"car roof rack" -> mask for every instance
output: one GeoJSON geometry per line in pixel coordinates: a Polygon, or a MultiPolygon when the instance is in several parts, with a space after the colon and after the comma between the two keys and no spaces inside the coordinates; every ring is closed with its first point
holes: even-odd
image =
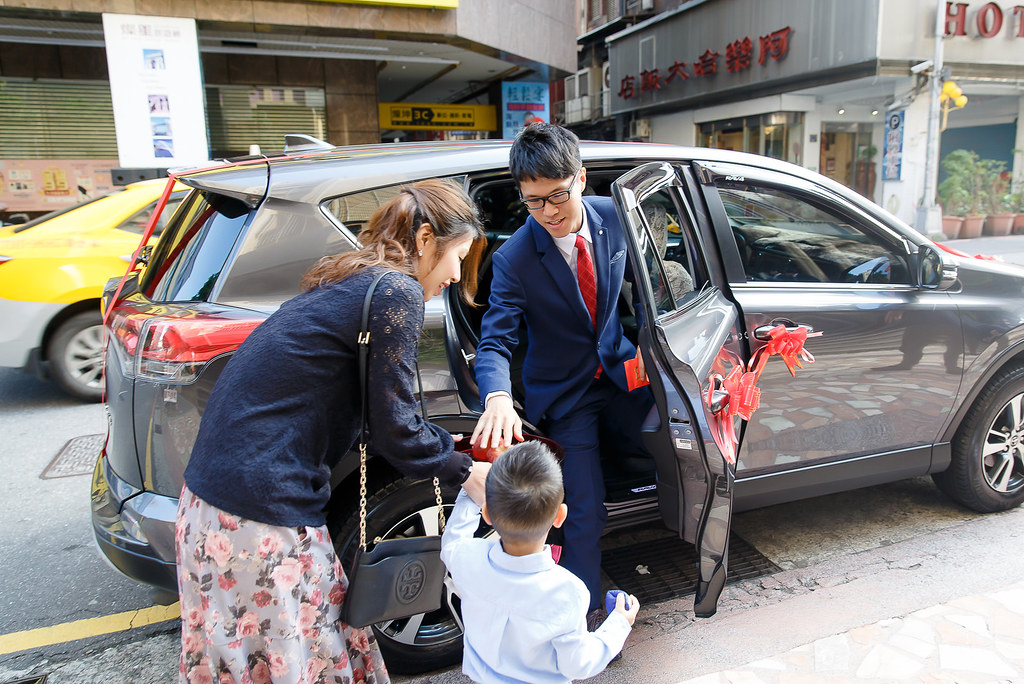
{"type": "Polygon", "coordinates": [[[308,134],[285,134],[285,145],[284,150],[285,154],[289,154],[305,152],[328,150],[334,149],[333,145],[308,134]]]}

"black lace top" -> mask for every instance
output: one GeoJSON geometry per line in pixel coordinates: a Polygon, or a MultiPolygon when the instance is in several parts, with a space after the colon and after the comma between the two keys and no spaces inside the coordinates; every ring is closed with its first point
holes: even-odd
{"type": "MultiPolygon", "coordinates": [[[[258,326],[231,358],[212,391],[184,477],[189,488],[202,499],[227,512],[264,523],[286,526],[323,525],[330,492],[330,470],[358,438],[360,415],[357,342],[363,300],[370,283],[381,266],[358,272],[341,282],[298,295],[258,326]]],[[[438,477],[447,484],[460,485],[468,475],[471,457],[454,451],[451,436],[443,429],[422,419],[417,402],[414,363],[424,318],[424,290],[416,279],[393,271],[379,282],[370,309],[369,413],[370,453],[382,456],[403,474],[417,478],[438,477]]]]}

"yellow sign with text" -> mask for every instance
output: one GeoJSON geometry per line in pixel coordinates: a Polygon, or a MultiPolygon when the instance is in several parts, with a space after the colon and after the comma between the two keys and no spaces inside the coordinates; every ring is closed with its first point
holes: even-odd
{"type": "Polygon", "coordinates": [[[379,103],[379,125],[382,130],[394,129],[399,130],[475,130],[492,131],[497,130],[497,116],[496,107],[492,105],[460,105],[413,103],[379,103]]]}
{"type": "Polygon", "coordinates": [[[459,0],[313,0],[323,2],[330,2],[338,4],[356,4],[407,7],[414,8],[443,9],[457,9],[459,5],[459,0]]]}

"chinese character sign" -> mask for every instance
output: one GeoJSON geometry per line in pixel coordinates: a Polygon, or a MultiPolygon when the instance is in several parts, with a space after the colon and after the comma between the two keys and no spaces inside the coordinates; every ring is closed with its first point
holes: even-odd
{"type": "MultiPolygon", "coordinates": [[[[702,54],[692,54],[689,62],[675,59],[671,65],[665,64],[663,69],[659,67],[642,71],[638,74],[626,74],[621,78],[616,91],[617,97],[626,100],[639,97],[644,93],[661,90],[670,85],[676,89],[685,87],[684,80],[715,78],[720,72],[719,67],[723,54],[716,50],[707,47],[702,54]]],[[[748,35],[724,45],[724,69],[726,75],[750,71],[755,58],[760,67],[783,60],[788,53],[793,29],[788,26],[758,37],[757,44],[748,35]]]]}
{"type": "Polygon", "coordinates": [[[165,167],[202,163],[209,158],[196,26],[193,19],[112,14],[103,14],[104,34],[120,165],[130,168],[165,167]]]}
{"type": "Polygon", "coordinates": [[[882,180],[900,180],[901,174],[902,148],[905,111],[889,113],[886,122],[883,149],[883,161],[882,180]]]}
{"type": "Polygon", "coordinates": [[[539,82],[514,82],[502,82],[502,137],[508,139],[514,138],[525,126],[533,123],[550,121],[549,108],[549,89],[547,83],[539,82]]]}

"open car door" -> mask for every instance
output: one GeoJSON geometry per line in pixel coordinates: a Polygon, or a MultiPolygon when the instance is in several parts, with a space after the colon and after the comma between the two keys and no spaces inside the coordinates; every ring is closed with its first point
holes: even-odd
{"type": "Polygon", "coordinates": [[[720,382],[734,368],[744,365],[746,356],[738,309],[713,282],[717,269],[707,256],[717,254],[709,227],[700,225],[686,191],[684,169],[656,161],[637,167],[616,180],[611,189],[627,239],[635,280],[632,297],[638,336],[658,415],[651,415],[644,427],[644,441],[656,461],[659,504],[665,523],[698,548],[699,562],[694,611],[699,618],[713,615],[725,583],[735,475],[735,442],[741,426],[725,418],[720,382]]]}

